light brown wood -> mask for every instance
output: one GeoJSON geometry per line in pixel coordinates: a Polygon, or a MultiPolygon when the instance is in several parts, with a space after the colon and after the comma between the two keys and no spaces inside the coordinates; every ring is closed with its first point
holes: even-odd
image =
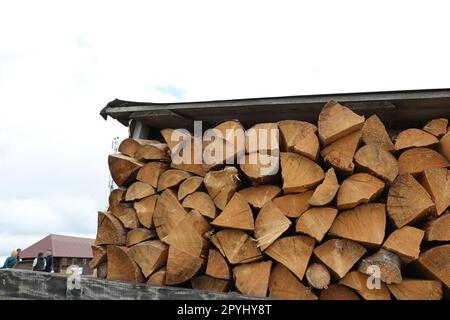
{"type": "Polygon", "coordinates": [[[91,247],[92,249],[92,253],[93,257],[89,263],[89,268],[92,270],[96,268],[101,264],[107,261],[106,257],[107,259],[106,251],[106,247],[104,246],[92,245],[91,247]]]}
{"type": "Polygon", "coordinates": [[[355,290],[363,299],[368,300],[390,300],[391,298],[390,293],[385,283],[380,282],[380,288],[374,288],[370,289],[367,285],[369,276],[357,271],[352,271],[347,274],[344,278],[339,281],[339,285],[344,285],[355,290]]]}
{"type": "Polygon", "coordinates": [[[435,206],[430,196],[422,186],[409,174],[405,174],[398,176],[390,188],[388,193],[387,204],[387,211],[397,229],[406,225],[411,225],[421,221],[428,215],[435,212],[435,206]]]}
{"type": "Polygon", "coordinates": [[[323,181],[315,190],[312,196],[309,200],[309,204],[315,206],[323,206],[327,205],[331,203],[335,197],[339,189],[339,184],[333,167],[326,172],[325,177],[323,181]]]}
{"type": "Polygon", "coordinates": [[[188,281],[198,273],[200,269],[205,263],[205,259],[180,250],[173,246],[170,246],[168,256],[166,269],[165,285],[174,285],[182,283],[188,281]]]}
{"type": "Polygon", "coordinates": [[[135,229],[139,227],[139,221],[137,217],[136,211],[130,205],[123,203],[122,203],[118,205],[111,208],[110,208],[109,212],[113,215],[120,220],[124,227],[128,229],[135,229]]]}
{"type": "Polygon", "coordinates": [[[115,217],[109,213],[103,212],[98,212],[98,216],[97,231],[95,243],[97,245],[111,244],[112,245],[125,245],[126,241],[126,231],[121,222],[115,217]]]}
{"type": "Polygon", "coordinates": [[[448,212],[437,218],[427,222],[425,229],[425,235],[424,239],[427,241],[450,241],[450,213],[448,212]]]}
{"type": "Polygon", "coordinates": [[[448,288],[450,288],[450,244],[446,244],[432,248],[426,251],[421,253],[419,258],[417,261],[419,266],[421,270],[426,276],[440,281],[448,288]]]}
{"type": "Polygon", "coordinates": [[[150,196],[145,198],[139,201],[135,201],[133,205],[136,212],[140,224],[147,228],[151,228],[154,226],[153,223],[153,214],[155,209],[156,203],[159,197],[159,195],[152,195],[150,196]]]}
{"type": "Polygon", "coordinates": [[[303,156],[293,153],[281,153],[280,157],[281,161],[281,167],[283,182],[283,193],[295,193],[307,191],[308,189],[312,189],[321,183],[325,176],[324,172],[320,166],[311,160],[303,156]]]}
{"type": "Polygon", "coordinates": [[[226,229],[222,230],[215,234],[219,245],[218,248],[222,248],[223,254],[231,264],[248,263],[263,259],[260,251],[256,245],[256,241],[243,231],[239,230],[230,229],[226,229]]]}
{"type": "Polygon", "coordinates": [[[245,295],[265,297],[267,294],[267,292],[271,270],[272,262],[270,261],[264,261],[260,262],[256,262],[247,264],[240,265],[233,268],[233,272],[235,279],[236,287],[241,293],[245,295]]]}
{"type": "Polygon", "coordinates": [[[237,168],[233,167],[226,167],[222,170],[218,171],[211,171],[206,174],[204,178],[204,184],[209,194],[213,200],[217,208],[223,210],[232,197],[236,190],[241,184],[237,168]]]}
{"type": "Polygon", "coordinates": [[[253,231],[255,227],[254,223],[253,214],[249,205],[245,200],[239,193],[235,193],[231,199],[220,214],[210,223],[217,227],[238,229],[240,230],[253,231]]]}
{"type": "Polygon", "coordinates": [[[108,155],[108,164],[110,173],[113,180],[119,187],[125,186],[127,184],[133,181],[138,171],[144,164],[132,158],[118,153],[119,154],[108,155]]]}
{"type": "Polygon", "coordinates": [[[109,207],[110,208],[112,207],[120,204],[120,202],[124,201],[124,197],[125,195],[126,189],[115,189],[111,191],[108,199],[109,207]]]}
{"type": "Polygon", "coordinates": [[[397,300],[438,300],[442,299],[443,291],[441,282],[437,281],[430,280],[414,279],[404,279],[401,283],[397,284],[389,284],[388,289],[397,300]]]}
{"type": "Polygon", "coordinates": [[[268,155],[260,153],[245,154],[239,161],[240,165],[240,168],[246,177],[254,187],[255,186],[266,184],[270,184],[276,182],[277,178],[277,174],[279,171],[279,157],[272,155],[268,155]]]}
{"type": "Polygon", "coordinates": [[[374,270],[370,270],[375,266],[378,267],[380,271],[380,280],[387,284],[396,283],[402,283],[401,262],[399,257],[395,254],[391,252],[384,249],[380,249],[380,250],[370,256],[363,259],[362,260],[358,268],[359,271],[370,276],[374,270]]]}
{"type": "Polygon", "coordinates": [[[284,120],[278,122],[278,127],[280,131],[280,135],[281,151],[286,152],[294,152],[294,147],[300,142],[307,136],[311,133],[317,133],[317,127],[310,123],[302,121],[296,120],[284,120]]]}
{"type": "Polygon", "coordinates": [[[117,280],[133,282],[144,282],[144,277],[140,269],[130,256],[129,254],[129,250],[127,247],[111,245],[107,245],[107,280],[117,280]]]}
{"type": "Polygon", "coordinates": [[[438,138],[440,138],[446,134],[447,132],[448,123],[448,119],[442,118],[438,118],[440,119],[434,119],[428,122],[423,128],[423,130],[431,134],[432,134],[438,138]]]}
{"type": "Polygon", "coordinates": [[[331,239],[322,244],[314,249],[314,254],[323,264],[327,266],[334,275],[339,278],[343,278],[360,258],[366,253],[366,249],[358,243],[345,239],[331,239]]]}
{"type": "Polygon", "coordinates": [[[360,129],[349,134],[330,144],[322,149],[320,153],[324,159],[334,167],[344,173],[349,174],[353,173],[355,166],[354,161],[354,156],[360,142],[362,134],[360,129]]]}
{"type": "Polygon", "coordinates": [[[208,239],[208,234],[212,231],[212,227],[207,219],[201,214],[197,211],[196,210],[192,210],[185,216],[185,220],[193,224],[193,228],[196,230],[198,234],[202,235],[205,239],[208,239]]]}
{"type": "Polygon", "coordinates": [[[166,268],[164,267],[160,269],[152,274],[148,279],[147,284],[152,285],[159,286],[163,286],[165,283],[166,272],[166,268]]]}
{"type": "Polygon", "coordinates": [[[161,134],[169,149],[172,154],[180,152],[183,149],[191,142],[190,140],[192,137],[190,133],[186,130],[180,129],[165,128],[160,131],[161,134]],[[178,140],[174,139],[176,138],[180,139],[178,140]]]}
{"type": "Polygon", "coordinates": [[[209,252],[206,271],[205,274],[215,278],[227,280],[231,279],[230,278],[230,272],[229,267],[224,257],[218,250],[214,249],[210,249],[209,252]]]}
{"type": "Polygon", "coordinates": [[[386,209],[385,204],[377,203],[362,204],[350,210],[343,211],[336,217],[330,229],[329,234],[355,241],[365,245],[374,246],[381,245],[384,239],[386,224],[386,209]]]}
{"type": "Polygon", "coordinates": [[[442,156],[444,156],[447,161],[450,161],[450,132],[448,132],[441,138],[438,146],[438,150],[442,156]]]}
{"type": "Polygon", "coordinates": [[[359,296],[351,289],[345,286],[336,284],[332,284],[326,289],[321,291],[319,296],[319,300],[336,300],[340,301],[345,300],[360,300],[359,296]]]}
{"type": "Polygon", "coordinates": [[[276,151],[278,152],[279,148],[279,131],[277,123],[259,123],[250,128],[246,132],[245,149],[246,153],[265,152],[263,153],[271,154],[276,151]]]}
{"type": "Polygon", "coordinates": [[[430,195],[436,207],[436,211],[437,215],[441,215],[450,205],[450,171],[446,168],[432,168],[424,170],[424,171],[419,179],[419,181],[422,185],[427,191],[430,195]]]}
{"type": "Polygon", "coordinates": [[[154,161],[156,162],[151,162],[144,164],[142,168],[139,169],[136,179],[139,181],[150,184],[153,188],[157,188],[158,181],[161,174],[170,168],[169,164],[162,162],[154,161]]]}
{"type": "Polygon", "coordinates": [[[148,184],[143,182],[137,181],[130,185],[127,190],[125,196],[125,201],[133,201],[142,199],[151,195],[155,194],[155,190],[152,186],[148,184]]]}
{"type": "Polygon", "coordinates": [[[182,207],[193,209],[197,211],[201,214],[209,218],[214,219],[216,216],[216,208],[212,199],[207,193],[203,192],[194,192],[185,197],[182,203],[182,207]]]}
{"type": "Polygon", "coordinates": [[[126,138],[120,144],[118,148],[118,151],[123,154],[130,157],[135,158],[135,154],[140,147],[146,145],[151,145],[160,143],[159,141],[153,140],[140,139],[126,138]]]}
{"type": "Polygon", "coordinates": [[[298,217],[307,210],[310,208],[309,201],[315,191],[312,190],[301,193],[297,193],[284,195],[273,199],[273,202],[287,217],[294,218],[298,217]]]}
{"type": "Polygon", "coordinates": [[[97,278],[106,279],[107,275],[107,261],[100,263],[95,270],[96,270],[96,276],[97,278]]]}
{"type": "Polygon", "coordinates": [[[338,193],[337,198],[337,206],[339,210],[346,209],[350,209],[355,207],[361,204],[371,202],[378,198],[384,190],[385,185],[383,181],[369,174],[365,173],[358,173],[349,177],[343,181],[338,193]]]}
{"type": "Polygon", "coordinates": [[[156,238],[156,234],[155,230],[151,230],[144,228],[139,228],[131,230],[127,234],[127,238],[126,245],[129,247],[144,241],[151,239],[156,238]]]}
{"type": "Polygon", "coordinates": [[[387,132],[385,127],[377,115],[372,115],[366,120],[362,129],[362,139],[365,145],[373,145],[378,148],[381,148],[389,152],[396,151],[393,143],[387,132]]]}
{"type": "Polygon", "coordinates": [[[185,171],[174,169],[171,169],[167,170],[161,174],[159,179],[157,188],[158,192],[162,191],[169,188],[173,188],[179,186],[182,182],[192,176],[191,175],[191,174],[185,171]]]}
{"type": "Polygon", "coordinates": [[[410,226],[405,226],[392,232],[383,244],[383,248],[392,252],[398,255],[401,259],[402,263],[407,264],[418,258],[420,253],[420,245],[424,236],[424,231],[410,226]]]}
{"type": "Polygon", "coordinates": [[[286,267],[281,264],[277,264],[272,271],[270,275],[269,284],[269,297],[274,298],[290,300],[317,300],[317,296],[313,293],[312,293],[311,289],[304,286],[286,267]]]}
{"type": "Polygon", "coordinates": [[[229,282],[226,280],[213,278],[206,275],[201,275],[195,277],[191,279],[191,284],[193,289],[217,292],[227,292],[229,288],[229,282]]]}
{"type": "Polygon", "coordinates": [[[261,251],[263,251],[268,247],[286,231],[290,227],[291,223],[290,221],[272,201],[270,201],[264,205],[259,212],[256,218],[254,227],[257,244],[261,251]]]}
{"type": "Polygon", "coordinates": [[[178,189],[178,200],[180,201],[184,199],[187,196],[197,191],[199,191],[202,186],[203,182],[203,178],[201,177],[196,176],[192,176],[183,181],[180,185],[178,189]]]}
{"type": "Polygon", "coordinates": [[[167,189],[160,195],[156,203],[153,215],[153,222],[158,236],[161,241],[165,242],[165,238],[169,235],[178,224],[178,223],[184,219],[187,213],[178,201],[173,191],[167,189]]]}
{"type": "Polygon", "coordinates": [[[260,209],[267,203],[276,197],[281,192],[281,188],[275,185],[262,185],[260,186],[250,187],[240,190],[239,193],[252,207],[260,209]]]}
{"type": "Polygon", "coordinates": [[[387,182],[391,182],[392,183],[397,176],[399,172],[399,165],[397,161],[393,155],[387,151],[381,148],[379,148],[373,145],[365,145],[358,150],[355,155],[354,159],[356,164],[363,170],[374,175],[379,178],[387,182]]]}
{"type": "Polygon", "coordinates": [[[310,133],[303,138],[298,137],[295,144],[293,152],[297,153],[306,157],[314,161],[317,161],[318,155],[319,155],[320,145],[319,139],[316,133],[310,133]]]}
{"type": "Polygon", "coordinates": [[[323,264],[318,263],[314,263],[309,265],[306,271],[305,276],[308,284],[312,287],[320,290],[328,288],[329,285],[331,280],[331,276],[328,270],[323,264]]]}
{"type": "Polygon", "coordinates": [[[276,240],[271,246],[266,249],[264,253],[283,265],[287,268],[300,280],[302,280],[314,247],[314,239],[307,236],[290,236],[276,240]]]}
{"type": "Polygon", "coordinates": [[[196,175],[204,177],[207,173],[209,171],[205,169],[203,164],[189,163],[185,163],[175,164],[173,161],[170,166],[173,169],[181,170],[192,173],[196,175]]]}
{"type": "Polygon", "coordinates": [[[358,115],[348,108],[332,100],[330,100],[323,108],[319,115],[318,124],[318,131],[321,142],[325,145],[327,145],[347,135],[348,134],[361,129],[364,123],[364,116],[360,116],[358,115]]]}
{"type": "Polygon", "coordinates": [[[134,158],[140,161],[145,162],[158,160],[161,161],[170,161],[170,156],[169,149],[167,144],[159,143],[143,145],[139,147],[134,156],[134,158]]]}
{"type": "Polygon", "coordinates": [[[142,272],[146,278],[148,277],[157,270],[165,265],[167,261],[169,247],[161,241],[157,240],[152,240],[139,243],[130,248],[129,249],[129,255],[138,265],[141,268],[142,272]]]}
{"type": "Polygon", "coordinates": [[[398,159],[399,169],[399,174],[418,174],[422,172],[427,169],[436,168],[445,168],[449,166],[448,161],[441,155],[437,152],[431,149],[427,148],[414,148],[406,150],[402,153],[398,159]]]}
{"type": "Polygon", "coordinates": [[[304,233],[312,237],[319,242],[321,242],[333,223],[337,215],[338,211],[336,208],[322,207],[320,208],[312,208],[303,213],[296,221],[296,232],[304,233]]]}
{"type": "Polygon", "coordinates": [[[412,129],[407,129],[403,131],[398,135],[396,139],[395,146],[396,150],[401,150],[413,147],[426,147],[435,145],[439,142],[437,138],[433,135],[422,130],[414,128],[410,128],[412,129]]]}

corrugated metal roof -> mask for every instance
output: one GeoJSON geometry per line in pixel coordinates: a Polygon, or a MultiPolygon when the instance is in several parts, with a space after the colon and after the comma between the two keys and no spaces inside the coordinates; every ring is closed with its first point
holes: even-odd
{"type": "Polygon", "coordinates": [[[39,252],[45,253],[49,248],[52,252],[54,257],[62,257],[85,258],[92,258],[92,251],[91,247],[94,243],[95,239],[77,237],[60,235],[51,234],[22,251],[20,255],[22,259],[32,258],[36,257],[39,252]]]}

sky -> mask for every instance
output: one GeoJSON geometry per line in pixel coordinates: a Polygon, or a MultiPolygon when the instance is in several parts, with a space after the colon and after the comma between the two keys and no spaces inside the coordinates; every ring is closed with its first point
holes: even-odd
{"type": "Polygon", "coordinates": [[[0,264],[12,249],[23,248],[51,233],[95,237],[98,210],[106,209],[109,175],[107,161],[113,137],[127,137],[127,128],[112,119],[105,121],[99,115],[101,108],[116,98],[138,101],[165,102],[366,91],[441,88],[450,87],[449,1],[377,1],[370,4],[363,1],[169,1],[72,1],[0,1],[0,178],[0,264]]]}

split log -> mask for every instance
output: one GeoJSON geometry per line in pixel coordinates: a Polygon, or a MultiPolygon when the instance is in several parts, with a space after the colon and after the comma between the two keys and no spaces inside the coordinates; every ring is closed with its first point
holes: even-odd
{"type": "Polygon", "coordinates": [[[97,245],[109,244],[114,245],[125,245],[126,241],[126,231],[121,222],[117,218],[112,215],[108,213],[102,212],[98,212],[98,216],[97,231],[95,243],[97,245]]]}
{"type": "Polygon", "coordinates": [[[145,279],[138,265],[132,259],[129,254],[129,250],[127,247],[111,245],[107,245],[107,280],[117,280],[133,282],[143,282],[145,279]]]}
{"type": "Polygon", "coordinates": [[[275,152],[279,152],[279,131],[277,123],[260,123],[255,125],[249,129],[245,133],[245,150],[247,154],[254,153],[259,153],[259,152],[271,155],[275,152]]]}
{"type": "Polygon", "coordinates": [[[279,160],[278,156],[270,155],[259,153],[253,153],[245,155],[239,159],[240,168],[244,174],[253,186],[256,186],[266,184],[270,184],[276,182],[277,178],[277,174],[279,171],[279,160]]]}
{"type": "Polygon", "coordinates": [[[267,293],[268,286],[272,263],[271,261],[263,261],[261,262],[256,262],[247,264],[243,264],[235,267],[233,269],[235,280],[236,287],[241,293],[245,295],[265,297],[267,293]]]}
{"type": "Polygon", "coordinates": [[[187,281],[193,277],[199,272],[200,268],[204,265],[205,261],[202,257],[192,255],[176,248],[176,247],[170,245],[168,256],[166,269],[165,285],[173,285],[182,283],[187,281]]]}
{"type": "Polygon", "coordinates": [[[315,206],[323,206],[327,205],[332,202],[336,195],[339,189],[339,184],[333,167],[326,172],[325,177],[323,181],[315,190],[312,196],[309,200],[309,204],[315,206]]]}
{"type": "Polygon", "coordinates": [[[179,152],[182,149],[186,147],[186,146],[190,141],[191,136],[189,132],[186,130],[182,129],[178,129],[166,128],[167,129],[162,129],[160,132],[169,149],[172,154],[179,152]]]}
{"type": "Polygon", "coordinates": [[[342,285],[332,284],[326,289],[321,291],[319,296],[319,300],[336,300],[340,301],[347,300],[360,300],[359,296],[355,293],[349,288],[342,285]]]}
{"type": "Polygon", "coordinates": [[[450,171],[445,168],[434,168],[430,169],[426,169],[420,177],[419,181],[422,185],[427,191],[430,195],[436,207],[436,211],[437,215],[441,215],[450,205],[450,171]]]}
{"type": "Polygon", "coordinates": [[[239,193],[252,207],[260,209],[267,203],[273,199],[281,192],[281,188],[275,185],[262,185],[260,186],[250,187],[240,190],[239,193]]]}
{"type": "Polygon", "coordinates": [[[398,255],[403,263],[407,264],[418,258],[420,253],[420,245],[424,236],[424,231],[413,227],[405,226],[399,229],[398,229],[391,233],[382,246],[385,249],[394,253],[398,255]]]}
{"type": "Polygon", "coordinates": [[[123,200],[124,202],[124,198],[126,190],[127,189],[115,189],[111,191],[108,199],[109,207],[110,208],[114,206],[119,205],[123,200]]]}
{"type": "Polygon", "coordinates": [[[387,284],[396,283],[402,283],[401,265],[400,258],[395,254],[389,251],[381,249],[372,255],[363,259],[362,260],[358,268],[359,271],[363,273],[368,275],[372,275],[372,267],[375,266],[379,268],[380,272],[380,280],[387,284]]]}
{"type": "Polygon", "coordinates": [[[140,147],[146,145],[151,145],[160,143],[159,141],[153,140],[140,139],[126,138],[120,144],[118,148],[118,151],[123,154],[130,157],[135,158],[135,154],[140,147]]]}
{"type": "Polygon", "coordinates": [[[450,288],[450,244],[439,246],[430,249],[420,254],[419,258],[417,262],[420,269],[426,276],[441,281],[447,288],[450,288]]]}
{"type": "Polygon", "coordinates": [[[312,208],[303,213],[296,221],[296,232],[304,233],[312,237],[320,243],[332,225],[335,219],[338,212],[335,208],[322,207],[320,208],[312,208]]]}
{"type": "Polygon", "coordinates": [[[218,171],[211,171],[206,174],[204,178],[204,184],[209,194],[213,200],[217,208],[223,210],[232,197],[236,190],[240,186],[241,182],[238,174],[238,170],[234,167],[226,167],[222,170],[218,171]]]}
{"type": "Polygon", "coordinates": [[[200,191],[203,182],[203,178],[201,177],[196,176],[192,176],[183,181],[180,185],[178,189],[178,200],[180,201],[184,199],[187,196],[197,191],[200,191]]]}
{"type": "Polygon", "coordinates": [[[212,277],[220,279],[229,280],[230,278],[230,271],[227,263],[225,259],[219,251],[215,249],[210,249],[209,252],[206,271],[205,274],[212,277]]]}
{"type": "Polygon", "coordinates": [[[447,212],[438,218],[432,220],[428,222],[425,228],[425,241],[450,241],[450,213],[447,212]]]}
{"type": "Polygon", "coordinates": [[[363,142],[367,145],[372,145],[378,148],[384,149],[389,152],[394,152],[395,148],[388,134],[384,125],[381,121],[377,115],[372,115],[366,120],[362,129],[362,138],[363,142]]]}
{"type": "Polygon", "coordinates": [[[310,190],[302,193],[290,194],[275,198],[273,202],[286,216],[290,218],[294,218],[298,217],[302,214],[309,209],[310,205],[309,204],[309,199],[313,196],[314,191],[310,190]]]}
{"type": "Polygon", "coordinates": [[[189,172],[199,176],[203,177],[207,174],[208,170],[205,170],[205,166],[203,164],[189,163],[181,163],[177,164],[173,162],[170,165],[172,169],[182,170],[183,171],[189,172]]]}
{"type": "Polygon", "coordinates": [[[295,120],[286,120],[278,122],[278,126],[280,131],[281,145],[281,151],[286,152],[294,152],[309,158],[316,162],[318,153],[320,147],[318,138],[316,134],[317,130],[316,126],[307,122],[295,120]]]}
{"type": "Polygon", "coordinates": [[[325,175],[321,167],[310,159],[294,153],[281,153],[280,157],[281,159],[281,167],[283,182],[283,193],[297,193],[306,191],[315,187],[323,181],[325,175]]]}
{"type": "Polygon", "coordinates": [[[332,273],[339,278],[343,278],[360,258],[366,253],[366,249],[358,243],[345,239],[332,239],[315,248],[313,252],[318,259],[331,270],[332,273]]]}
{"type": "Polygon", "coordinates": [[[368,283],[371,282],[368,276],[360,272],[356,271],[352,271],[347,274],[344,278],[339,281],[339,285],[344,285],[358,292],[361,297],[366,300],[390,300],[391,298],[390,293],[385,283],[381,282],[379,288],[374,287],[369,289],[368,283]]]}
{"type": "Polygon", "coordinates": [[[235,193],[231,199],[220,214],[211,222],[211,224],[218,227],[239,229],[240,230],[253,231],[255,227],[254,223],[253,214],[251,209],[249,205],[245,200],[239,193],[235,193]]]}
{"type": "Polygon", "coordinates": [[[186,215],[185,219],[188,223],[192,224],[194,229],[198,232],[197,233],[201,235],[206,239],[208,238],[208,234],[212,231],[212,227],[206,218],[196,210],[192,210],[186,215]]]}
{"type": "Polygon", "coordinates": [[[158,200],[159,196],[160,195],[154,195],[147,197],[139,201],[134,202],[133,206],[135,210],[139,221],[144,227],[148,228],[152,228],[153,226],[153,216],[157,200],[158,200]]]}
{"type": "Polygon", "coordinates": [[[153,222],[158,236],[161,241],[165,242],[165,238],[170,235],[173,230],[178,224],[178,223],[184,219],[187,213],[178,201],[173,191],[167,188],[159,197],[156,203],[153,215],[153,222]]]}
{"type": "Polygon", "coordinates": [[[287,268],[300,280],[302,280],[314,247],[314,239],[307,236],[290,236],[276,240],[271,246],[266,249],[264,253],[283,265],[287,268]]]}
{"type": "Polygon", "coordinates": [[[441,155],[445,157],[447,161],[450,161],[450,132],[449,132],[443,136],[440,140],[438,147],[438,151],[439,151],[441,155]]]}
{"type": "Polygon", "coordinates": [[[385,185],[383,181],[369,174],[365,173],[358,173],[349,177],[343,181],[338,193],[337,198],[337,205],[338,209],[351,209],[361,204],[371,202],[380,196],[384,189],[385,185]]]}
{"type": "Polygon", "coordinates": [[[151,162],[144,164],[142,168],[138,171],[136,179],[139,181],[150,184],[153,188],[157,188],[159,178],[163,172],[164,172],[170,168],[169,164],[163,162],[159,162],[157,161],[155,162],[151,162]]]}
{"type": "MultiPolygon", "coordinates": [[[[209,233],[207,238],[211,241],[211,242],[219,251],[221,255],[225,257],[225,253],[223,249],[217,236],[218,235],[213,232],[215,231],[211,231],[211,233],[209,233]]],[[[256,245],[255,246],[256,248],[256,245]]]]}
{"type": "Polygon", "coordinates": [[[137,181],[130,185],[126,192],[125,197],[125,201],[133,201],[142,199],[151,195],[155,194],[155,190],[152,186],[148,184],[143,182],[137,181]]]}
{"type": "Polygon", "coordinates": [[[161,241],[157,240],[152,240],[139,243],[130,248],[129,249],[129,255],[138,265],[141,268],[142,272],[146,278],[148,277],[157,270],[165,265],[167,261],[169,247],[161,241]]]}
{"type": "Polygon", "coordinates": [[[258,214],[256,218],[254,227],[257,244],[261,251],[263,251],[268,247],[286,231],[290,227],[291,223],[290,221],[277,206],[271,201],[262,207],[258,214]]]}
{"type": "Polygon", "coordinates": [[[355,153],[359,145],[362,134],[360,129],[347,135],[332,143],[327,146],[320,152],[325,161],[331,164],[332,166],[346,174],[350,174],[353,173],[355,166],[354,161],[353,163],[355,153]]]}
{"type": "Polygon", "coordinates": [[[320,144],[319,139],[316,133],[310,133],[303,138],[301,138],[297,139],[294,148],[293,152],[299,154],[308,158],[314,161],[317,161],[318,156],[320,147],[320,144]]]}
{"type": "Polygon", "coordinates": [[[410,128],[412,129],[407,129],[403,131],[398,135],[396,140],[395,145],[396,150],[401,150],[414,147],[426,147],[435,145],[439,142],[437,138],[433,135],[422,130],[414,128],[410,128]]]}
{"type": "Polygon", "coordinates": [[[317,300],[317,296],[312,293],[310,288],[305,287],[286,267],[281,264],[277,264],[272,271],[270,275],[269,286],[269,297],[274,298],[292,300],[317,300]]]}
{"type": "Polygon", "coordinates": [[[167,170],[161,174],[159,179],[157,188],[158,192],[165,190],[169,188],[173,188],[179,186],[182,182],[192,176],[191,175],[191,174],[185,171],[174,169],[171,169],[167,170]]]}
{"type": "Polygon", "coordinates": [[[152,285],[158,286],[162,286],[165,284],[166,272],[166,268],[164,267],[160,269],[152,274],[148,279],[147,284],[152,285]]]}
{"type": "Polygon", "coordinates": [[[435,206],[429,195],[423,187],[409,174],[404,174],[397,177],[388,192],[387,205],[387,211],[395,226],[398,228],[408,225],[414,224],[424,219],[428,215],[435,211],[435,206]]]}
{"type": "Polygon", "coordinates": [[[413,148],[403,152],[398,159],[399,169],[399,174],[419,174],[427,169],[438,168],[445,168],[449,166],[448,161],[441,155],[437,152],[431,149],[427,148],[413,148]]]}
{"type": "Polygon", "coordinates": [[[365,245],[372,246],[381,245],[384,239],[386,224],[386,209],[385,204],[377,203],[362,204],[352,209],[341,212],[334,221],[330,229],[329,234],[355,241],[365,245]]]}
{"type": "Polygon", "coordinates": [[[129,247],[134,245],[145,241],[151,239],[156,238],[156,233],[154,230],[150,230],[145,228],[138,228],[128,232],[127,237],[126,245],[129,247]]]}
{"type": "Polygon", "coordinates": [[[214,278],[206,275],[201,275],[195,277],[191,279],[191,284],[193,289],[200,290],[218,292],[227,292],[229,288],[229,283],[227,280],[219,279],[214,278]]]}
{"type": "Polygon", "coordinates": [[[157,143],[140,146],[133,157],[139,161],[145,162],[158,160],[161,161],[170,161],[170,155],[168,145],[158,142],[157,143]]]}
{"type": "Polygon", "coordinates": [[[224,255],[231,264],[235,264],[246,263],[254,262],[263,259],[260,251],[256,245],[256,241],[244,232],[239,230],[229,229],[224,229],[215,234],[219,245],[218,249],[220,248],[224,255]]]}
{"type": "Polygon", "coordinates": [[[356,153],[354,158],[357,165],[361,167],[365,171],[366,171],[387,182],[392,183],[397,176],[399,172],[399,165],[397,161],[393,155],[387,151],[383,149],[377,147],[373,145],[365,145],[359,149],[356,153]]]}
{"type": "Polygon", "coordinates": [[[120,220],[124,227],[128,229],[135,229],[139,227],[139,220],[138,220],[136,212],[133,207],[123,203],[118,205],[111,208],[109,212],[113,215],[120,220]]]}
{"type": "Polygon", "coordinates": [[[443,295],[442,284],[438,281],[429,280],[413,279],[404,279],[401,283],[397,284],[389,284],[388,286],[389,290],[392,294],[397,300],[441,300],[443,295]]]}
{"type": "Polygon", "coordinates": [[[182,204],[183,207],[193,209],[197,211],[204,216],[213,219],[216,217],[216,208],[212,199],[207,193],[203,192],[194,192],[185,197],[182,204]]]}
{"type": "Polygon", "coordinates": [[[360,116],[358,115],[348,108],[332,100],[331,99],[323,108],[320,114],[319,113],[318,128],[319,138],[324,145],[327,145],[353,132],[362,129],[364,122],[364,116],[360,116]]]}
{"type": "Polygon", "coordinates": [[[96,269],[96,276],[97,278],[106,279],[107,277],[107,262],[102,262],[104,263],[99,264],[96,269]]]}
{"type": "Polygon", "coordinates": [[[312,287],[320,290],[328,288],[329,284],[330,284],[331,278],[330,274],[327,268],[323,265],[319,263],[312,263],[307,269],[305,275],[308,284],[312,287]]]}
{"type": "Polygon", "coordinates": [[[448,119],[442,118],[438,118],[440,119],[434,119],[428,122],[423,128],[423,130],[429,133],[434,135],[435,137],[440,138],[446,134],[447,132],[448,123],[448,119]]]}
{"type": "Polygon", "coordinates": [[[89,263],[89,268],[92,270],[96,268],[101,264],[107,261],[106,257],[107,259],[106,252],[106,248],[103,246],[91,245],[93,257],[92,259],[89,263]]]}
{"type": "Polygon", "coordinates": [[[119,187],[123,186],[134,180],[135,177],[138,171],[144,164],[130,157],[120,154],[114,154],[108,156],[108,164],[110,173],[113,180],[119,187]]]}

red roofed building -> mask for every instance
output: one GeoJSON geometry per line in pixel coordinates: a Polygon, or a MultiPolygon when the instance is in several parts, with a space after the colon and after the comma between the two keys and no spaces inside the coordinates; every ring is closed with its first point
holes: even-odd
{"type": "Polygon", "coordinates": [[[51,250],[53,255],[53,268],[55,272],[62,273],[65,271],[68,266],[75,265],[79,266],[83,268],[83,274],[93,274],[89,267],[89,263],[93,256],[91,247],[94,243],[95,239],[77,237],[51,234],[25,249],[20,253],[20,257],[25,263],[34,260],[37,256],[39,252],[45,253],[47,250],[51,250]]]}

